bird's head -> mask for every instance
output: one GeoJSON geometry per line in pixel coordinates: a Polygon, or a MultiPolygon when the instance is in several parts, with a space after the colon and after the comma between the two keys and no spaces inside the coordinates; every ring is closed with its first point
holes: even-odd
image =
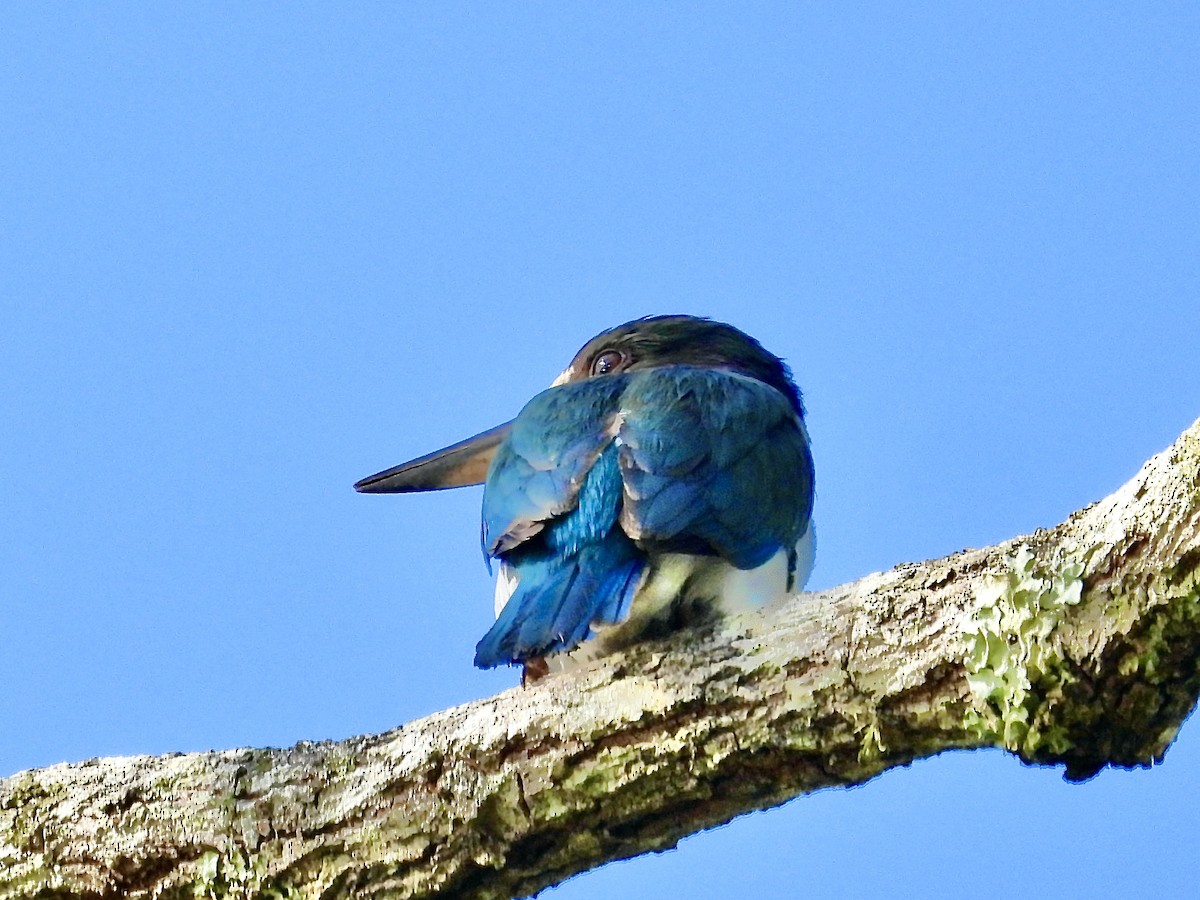
{"type": "Polygon", "coordinates": [[[786,364],[768,351],[754,338],[728,324],[688,315],[664,315],[637,319],[601,333],[586,343],[553,384],[558,385],[585,379],[672,365],[682,365],[721,369],[753,378],[775,388],[787,398],[799,416],[803,415],[800,393],[786,364]]]}
{"type": "MultiPolygon", "coordinates": [[[[720,369],[750,377],[773,387],[786,397],[799,418],[803,416],[800,394],[785,363],[764,349],[755,339],[730,325],[688,315],[667,315],[637,319],[597,335],[583,347],[553,385],[672,365],[681,365],[720,369]]],[[[492,458],[513,424],[505,423],[471,438],[363,479],[354,486],[365,493],[391,493],[435,490],[482,483],[492,458]]]]}

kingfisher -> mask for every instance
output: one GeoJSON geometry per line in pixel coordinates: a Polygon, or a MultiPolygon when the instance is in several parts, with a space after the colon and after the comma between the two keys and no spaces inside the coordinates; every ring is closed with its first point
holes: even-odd
{"type": "Polygon", "coordinates": [[[475,648],[475,666],[522,665],[524,682],[611,653],[631,643],[754,608],[803,587],[814,562],[814,470],[801,395],[786,364],[750,336],[728,324],[689,315],[665,315],[640,318],[603,332],[586,343],[550,387],[529,401],[515,419],[444,448],[365,478],[354,487],[364,493],[407,493],[484,484],[481,542],[486,564],[499,561],[495,598],[496,621],[475,648]]]}

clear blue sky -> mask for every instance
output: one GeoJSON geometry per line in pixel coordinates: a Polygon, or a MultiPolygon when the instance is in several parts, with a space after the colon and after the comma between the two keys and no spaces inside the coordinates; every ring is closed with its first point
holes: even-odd
{"type": "MultiPolygon", "coordinates": [[[[477,549],[478,489],[414,497],[359,497],[355,479],[510,418],[598,330],[644,314],[683,311],[734,322],[790,361],[807,396],[818,470],[819,587],[1050,525],[1116,488],[1200,415],[1200,14],[1194,4],[846,4],[309,4],[282,6],[112,4],[9,5],[0,28],[0,511],[0,773],[96,756],[268,745],[378,731],[513,685],[514,671],[475,672],[471,655],[491,616],[491,586],[477,549]]],[[[1157,770],[1107,773],[1080,787],[996,753],[944,755],[850,791],[830,791],[687,841],[676,853],[608,867],[548,894],[556,900],[650,896],[1188,896],[1199,882],[1200,732],[1193,721],[1157,770]]]]}

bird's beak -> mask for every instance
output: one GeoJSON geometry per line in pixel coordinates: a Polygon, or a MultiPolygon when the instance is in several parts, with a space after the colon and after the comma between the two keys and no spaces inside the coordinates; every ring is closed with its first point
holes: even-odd
{"type": "Polygon", "coordinates": [[[362,479],[353,486],[357,491],[367,493],[399,493],[428,491],[480,484],[485,480],[490,463],[499,445],[509,433],[512,423],[506,423],[452,445],[362,479]]]}

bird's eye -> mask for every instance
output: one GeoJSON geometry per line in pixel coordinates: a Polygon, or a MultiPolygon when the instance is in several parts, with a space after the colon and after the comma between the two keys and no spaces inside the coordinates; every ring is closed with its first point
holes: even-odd
{"type": "Polygon", "coordinates": [[[624,362],[624,357],[621,352],[614,350],[605,350],[596,356],[593,360],[591,368],[591,375],[596,376],[608,374],[616,370],[624,362]]]}

